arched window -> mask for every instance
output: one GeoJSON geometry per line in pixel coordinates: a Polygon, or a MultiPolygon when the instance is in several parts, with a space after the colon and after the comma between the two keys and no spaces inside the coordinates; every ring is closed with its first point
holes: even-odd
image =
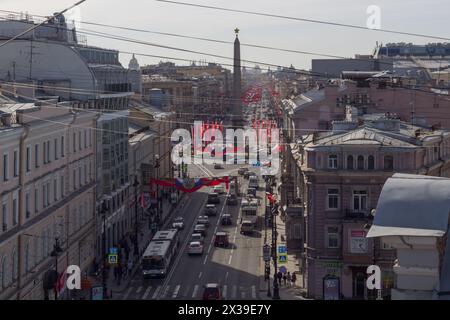
{"type": "Polygon", "coordinates": [[[359,155],[357,159],[357,169],[360,170],[364,170],[364,157],[361,155],[359,155]]]}
{"type": "Polygon", "coordinates": [[[15,280],[16,280],[18,275],[18,260],[17,251],[18,250],[14,249],[11,257],[12,263],[12,273],[11,271],[12,279],[15,280]]]}
{"type": "Polygon", "coordinates": [[[386,155],[384,158],[384,170],[393,170],[393,156],[389,155],[386,155]]]}
{"type": "Polygon", "coordinates": [[[370,170],[374,170],[374,164],[375,164],[374,160],[374,156],[370,155],[368,158],[368,169],[370,170]]]}
{"type": "Polygon", "coordinates": [[[350,154],[347,158],[347,169],[352,170],[354,169],[354,162],[352,154],[351,156],[350,154]]]}
{"type": "Polygon", "coordinates": [[[7,287],[7,257],[5,256],[2,257],[0,268],[0,273],[1,287],[2,289],[7,287]]]}

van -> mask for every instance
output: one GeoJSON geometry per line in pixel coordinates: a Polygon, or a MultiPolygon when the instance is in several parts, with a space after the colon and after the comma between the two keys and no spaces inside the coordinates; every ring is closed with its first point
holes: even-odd
{"type": "Polygon", "coordinates": [[[241,228],[240,233],[243,234],[248,234],[253,233],[254,225],[254,223],[250,220],[243,220],[241,224],[241,228]]]}
{"type": "Polygon", "coordinates": [[[208,204],[216,204],[220,203],[220,199],[218,194],[216,193],[209,193],[208,196],[208,204]]]}

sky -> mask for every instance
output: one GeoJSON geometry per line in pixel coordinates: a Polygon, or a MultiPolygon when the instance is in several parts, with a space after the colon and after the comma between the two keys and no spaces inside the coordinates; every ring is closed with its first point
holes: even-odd
{"type": "MultiPolygon", "coordinates": [[[[362,30],[290,20],[176,5],[152,0],[87,0],[79,9],[68,14],[69,18],[85,21],[200,37],[211,38],[228,41],[234,41],[234,30],[237,26],[240,30],[239,36],[241,43],[247,43],[347,57],[352,57],[356,54],[371,54],[377,43],[402,42],[421,44],[444,41],[419,37],[383,33],[367,29],[362,30]]],[[[369,6],[375,5],[380,8],[380,28],[450,38],[448,27],[448,13],[450,9],[450,1],[443,0],[276,0],[181,0],[185,2],[281,15],[365,26],[370,15],[366,11],[369,6]]],[[[219,44],[195,40],[80,24],[80,31],[93,30],[169,46],[221,55],[232,58],[233,48],[231,44],[219,44]]],[[[87,36],[87,44],[122,51],[181,58],[191,61],[207,60],[207,62],[232,63],[232,60],[126,42],[94,36],[87,36]]],[[[275,51],[255,48],[241,47],[241,58],[254,61],[289,67],[291,63],[297,69],[311,69],[311,59],[325,57],[275,51]]],[[[50,15],[74,4],[78,0],[0,0],[0,10],[6,10],[26,12],[32,15],[50,15]]],[[[164,59],[136,56],[141,65],[157,63],[164,59]]],[[[131,58],[129,54],[120,54],[120,61],[126,66],[131,58]]],[[[243,65],[252,67],[255,63],[243,63],[243,65]]],[[[188,64],[188,62],[173,61],[178,64],[188,64]]]]}

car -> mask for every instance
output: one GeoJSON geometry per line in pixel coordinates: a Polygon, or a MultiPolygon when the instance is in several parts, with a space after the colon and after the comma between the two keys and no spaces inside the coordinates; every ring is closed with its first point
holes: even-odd
{"type": "Polygon", "coordinates": [[[215,283],[209,283],[204,286],[203,299],[204,300],[223,300],[221,287],[219,284],[215,283]]]}
{"type": "Polygon", "coordinates": [[[229,214],[223,214],[221,218],[221,224],[224,225],[231,225],[232,223],[231,215],[229,214]]]}
{"type": "Polygon", "coordinates": [[[217,247],[229,247],[230,243],[229,242],[229,237],[227,232],[219,231],[218,231],[215,236],[214,241],[214,246],[217,247]]]}
{"type": "Polygon", "coordinates": [[[217,214],[217,209],[215,205],[213,204],[207,204],[204,211],[204,214],[209,217],[210,216],[216,216],[217,214]]]}
{"type": "Polygon", "coordinates": [[[220,198],[218,194],[214,192],[208,194],[208,204],[219,204],[220,202],[220,198]]]}
{"type": "Polygon", "coordinates": [[[213,187],[213,192],[219,194],[223,194],[225,193],[225,189],[223,185],[218,185],[213,187]]]}
{"type": "Polygon", "coordinates": [[[176,217],[173,222],[172,224],[172,228],[175,229],[181,230],[184,229],[184,218],[182,217],[176,217]]]}
{"type": "Polygon", "coordinates": [[[247,195],[249,196],[256,197],[256,194],[257,192],[255,188],[248,188],[247,191],[247,195]]]}
{"type": "Polygon", "coordinates": [[[199,233],[193,233],[191,236],[190,242],[199,242],[203,244],[204,244],[204,237],[199,233]]]}
{"type": "Polygon", "coordinates": [[[202,235],[204,238],[206,235],[206,226],[202,224],[197,224],[194,228],[194,233],[198,233],[202,235]]]}
{"type": "Polygon", "coordinates": [[[241,224],[241,228],[240,233],[243,234],[249,234],[253,233],[254,228],[254,224],[253,221],[249,220],[243,220],[241,224]]]}
{"type": "Polygon", "coordinates": [[[238,200],[236,195],[234,194],[228,194],[227,197],[227,205],[230,205],[234,206],[238,204],[238,200]]]}
{"type": "Polygon", "coordinates": [[[250,175],[251,176],[255,174],[251,171],[247,171],[244,173],[244,177],[245,179],[249,179],[250,175]]]}
{"type": "Polygon", "coordinates": [[[238,173],[239,175],[243,175],[250,170],[246,167],[242,167],[238,169],[238,173]]]}
{"type": "Polygon", "coordinates": [[[207,227],[209,227],[210,224],[208,216],[199,216],[197,219],[197,223],[199,224],[203,224],[207,227]]]}
{"type": "Polygon", "coordinates": [[[214,169],[223,169],[224,168],[222,164],[218,163],[215,163],[214,165],[214,169]]]}
{"type": "Polygon", "coordinates": [[[188,247],[188,254],[191,255],[202,255],[204,250],[203,244],[201,242],[197,241],[191,241],[188,247]]]}

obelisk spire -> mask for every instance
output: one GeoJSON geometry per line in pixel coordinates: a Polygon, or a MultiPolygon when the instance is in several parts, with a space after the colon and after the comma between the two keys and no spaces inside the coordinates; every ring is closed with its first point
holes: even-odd
{"type": "Polygon", "coordinates": [[[239,30],[237,27],[235,30],[236,38],[234,44],[234,57],[233,80],[233,91],[232,104],[233,126],[236,127],[242,127],[242,115],[241,92],[242,92],[241,85],[241,69],[240,46],[240,42],[238,36],[239,30]]]}

